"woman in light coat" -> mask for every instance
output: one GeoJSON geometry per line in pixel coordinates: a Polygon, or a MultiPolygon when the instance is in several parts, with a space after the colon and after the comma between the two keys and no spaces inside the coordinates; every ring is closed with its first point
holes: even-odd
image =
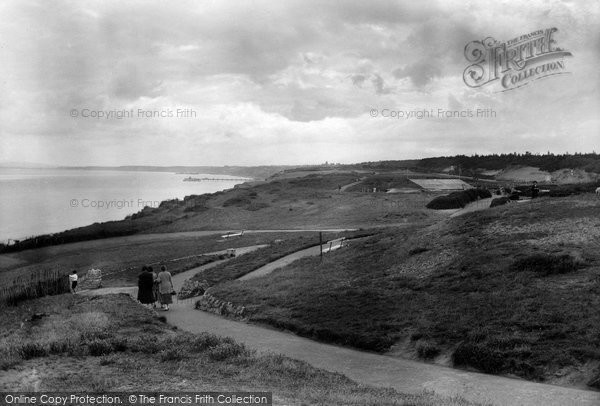
{"type": "Polygon", "coordinates": [[[172,293],[174,291],[171,274],[167,271],[165,265],[161,266],[161,271],[158,275],[157,278],[159,282],[159,288],[161,307],[164,310],[169,310],[169,306],[172,302],[172,293]]]}

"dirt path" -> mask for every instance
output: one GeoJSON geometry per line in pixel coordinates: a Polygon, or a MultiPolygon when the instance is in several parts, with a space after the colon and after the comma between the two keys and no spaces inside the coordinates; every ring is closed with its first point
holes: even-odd
{"type": "MultiPolygon", "coordinates": [[[[403,393],[418,393],[424,390],[432,391],[445,396],[460,396],[472,401],[497,405],[516,406],[520,405],[561,406],[600,406],[600,393],[537,383],[491,375],[470,372],[341,347],[317,342],[291,334],[224,318],[194,309],[194,298],[183,301],[176,301],[169,312],[160,312],[166,317],[168,322],[183,330],[195,333],[206,332],[231,337],[247,346],[260,352],[274,352],[307,362],[316,367],[343,374],[360,383],[383,387],[391,387],[403,393]]],[[[174,276],[173,281],[176,290],[180,289],[184,281],[202,270],[218,265],[219,261],[174,276]]],[[[273,263],[279,262],[279,266],[303,256],[318,254],[318,247],[312,247],[283,258],[273,263]]],[[[128,293],[135,297],[137,293],[137,287],[128,288],[110,288],[87,292],[85,294],[118,293],[128,293]]]]}
{"type": "Polygon", "coordinates": [[[471,212],[477,211],[484,210],[490,207],[491,202],[493,198],[485,198],[467,204],[463,209],[459,209],[451,214],[450,217],[455,217],[471,212]]]}
{"type": "Polygon", "coordinates": [[[361,183],[365,178],[364,177],[362,178],[359,179],[361,180],[347,184],[341,187],[340,191],[343,192],[344,192],[348,189],[352,187],[361,183]]]}

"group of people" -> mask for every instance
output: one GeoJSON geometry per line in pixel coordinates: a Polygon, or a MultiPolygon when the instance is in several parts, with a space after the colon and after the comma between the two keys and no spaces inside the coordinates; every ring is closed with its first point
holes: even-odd
{"type": "Polygon", "coordinates": [[[138,277],[138,299],[141,303],[154,308],[160,303],[161,309],[166,311],[169,310],[169,305],[173,302],[172,297],[175,293],[173,286],[171,275],[163,264],[159,273],[154,272],[152,266],[143,266],[141,274],[138,277]]]}

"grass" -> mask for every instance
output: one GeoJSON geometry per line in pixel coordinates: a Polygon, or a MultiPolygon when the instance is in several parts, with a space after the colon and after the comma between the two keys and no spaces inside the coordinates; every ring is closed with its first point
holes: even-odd
{"type": "Polygon", "coordinates": [[[258,391],[273,392],[274,404],[380,405],[449,406],[468,406],[474,404],[459,398],[444,398],[428,393],[414,395],[402,394],[390,389],[372,387],[358,384],[341,375],[313,368],[306,363],[275,354],[260,355],[229,338],[204,333],[196,335],[175,330],[159,320],[148,310],[138,305],[126,295],[109,295],[101,297],[87,297],[62,295],[29,301],[0,314],[0,322],[4,326],[0,335],[1,369],[0,390],[9,391],[75,391],[88,392],[131,391],[258,391]],[[31,315],[42,310],[46,316],[30,322],[31,315]]]}
{"type": "MultiPolygon", "coordinates": [[[[55,272],[67,274],[75,268],[82,277],[88,269],[96,268],[103,271],[103,286],[116,286],[135,285],[142,265],[147,264],[157,267],[164,263],[173,274],[211,262],[215,257],[199,255],[203,253],[221,251],[225,249],[264,244],[269,244],[273,241],[290,237],[290,233],[247,233],[241,238],[232,238],[222,242],[219,235],[203,236],[198,237],[182,236],[178,238],[156,236],[149,240],[137,240],[131,236],[129,241],[115,240],[104,240],[37,249],[10,254],[12,258],[20,260],[12,267],[0,271],[0,282],[3,286],[22,285],[25,278],[29,284],[29,280],[46,279],[42,275],[55,272]]],[[[293,234],[306,237],[316,235],[308,232],[293,234]]]]}
{"type": "Polygon", "coordinates": [[[600,361],[600,255],[597,249],[598,229],[597,213],[599,202],[589,195],[582,198],[538,199],[525,205],[507,205],[449,220],[433,226],[382,231],[348,250],[341,250],[326,256],[323,262],[316,258],[304,258],[272,273],[267,277],[242,282],[230,281],[211,288],[212,296],[246,307],[252,321],[286,329],[311,338],[385,353],[395,344],[408,341],[407,348],[418,357],[429,359],[448,353],[455,366],[474,368],[485,372],[516,375],[527,379],[545,381],[561,370],[575,370],[589,362],[600,361]]]}
{"type": "MultiPolygon", "coordinates": [[[[191,280],[202,282],[206,281],[210,287],[220,283],[237,279],[269,263],[300,250],[318,245],[320,241],[317,233],[313,233],[312,235],[293,238],[279,241],[268,246],[246,254],[228,261],[227,262],[202,271],[194,276],[191,280]]],[[[356,231],[358,232],[335,233],[324,233],[323,244],[328,240],[343,237],[349,238],[368,235],[370,231],[356,231]]]]}
{"type": "Polygon", "coordinates": [[[8,305],[14,305],[23,300],[41,297],[47,295],[59,294],[69,292],[68,271],[62,270],[44,270],[46,271],[25,275],[21,275],[13,280],[8,284],[0,288],[0,303],[8,305]]]}

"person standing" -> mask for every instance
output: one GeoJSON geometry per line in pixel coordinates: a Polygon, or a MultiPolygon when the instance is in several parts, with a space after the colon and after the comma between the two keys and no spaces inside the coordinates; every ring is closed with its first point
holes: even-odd
{"type": "Polygon", "coordinates": [[[537,181],[533,181],[533,183],[531,189],[531,198],[533,199],[537,198],[539,193],[539,189],[537,183],[537,181]]]}
{"type": "Polygon", "coordinates": [[[138,277],[138,293],[137,297],[138,301],[145,305],[149,305],[154,303],[153,290],[154,278],[152,274],[147,266],[143,266],[141,272],[138,277]]]}
{"type": "Polygon", "coordinates": [[[78,282],[78,278],[77,271],[75,270],[73,270],[71,274],[69,276],[69,288],[71,293],[74,294],[76,293],[76,289],[78,282]]]}
{"type": "Polygon", "coordinates": [[[172,302],[172,293],[174,291],[171,274],[166,270],[166,266],[162,265],[161,267],[161,271],[158,275],[159,284],[159,288],[161,307],[163,310],[167,311],[169,310],[169,306],[172,302]]]}
{"type": "Polygon", "coordinates": [[[153,308],[156,308],[156,302],[160,302],[160,293],[159,289],[160,283],[157,272],[156,273],[150,265],[148,268],[150,273],[152,273],[153,277],[153,287],[152,291],[154,299],[153,308]]]}

